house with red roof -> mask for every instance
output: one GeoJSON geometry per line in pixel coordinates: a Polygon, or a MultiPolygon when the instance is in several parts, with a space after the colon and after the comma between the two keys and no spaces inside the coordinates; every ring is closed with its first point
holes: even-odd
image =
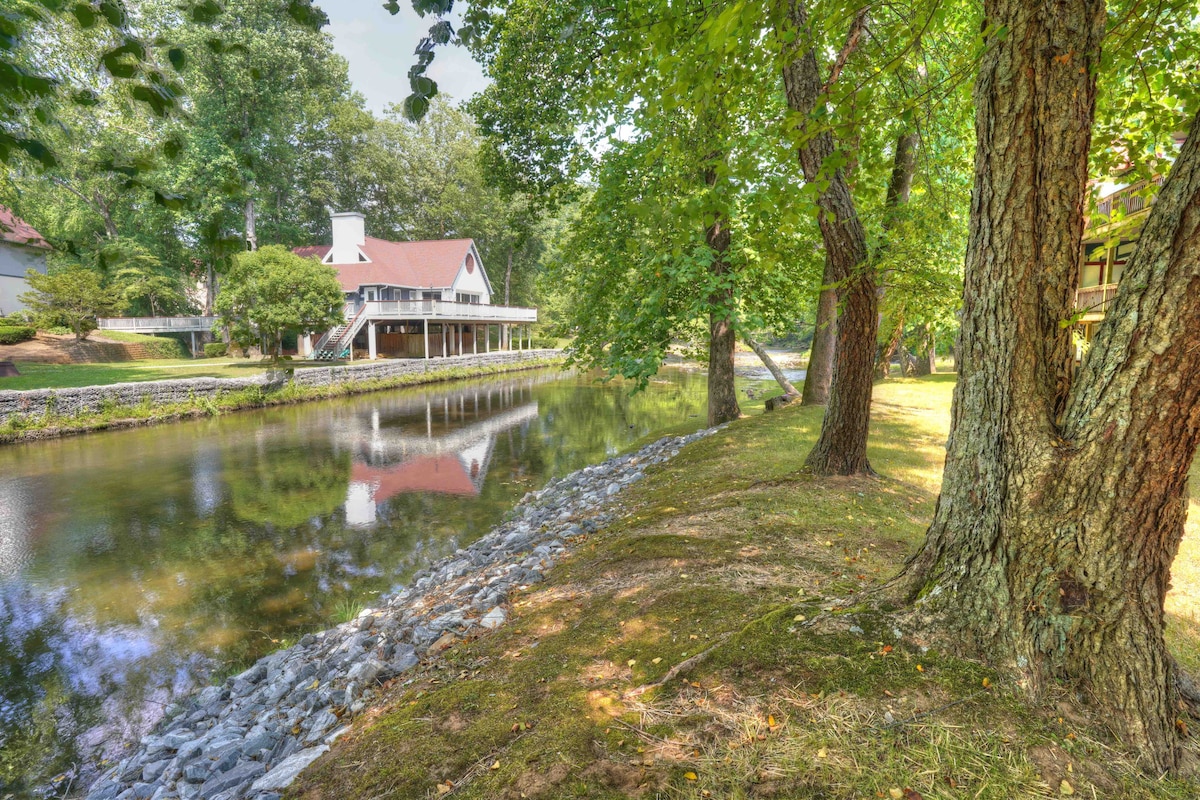
{"type": "Polygon", "coordinates": [[[0,317],[26,309],[19,296],[30,290],[26,277],[27,270],[33,269],[44,274],[47,268],[46,257],[52,248],[38,232],[7,208],[0,205],[0,317]]]}
{"type": "Polygon", "coordinates": [[[315,258],[335,269],[345,296],[344,323],[320,336],[316,343],[301,341],[301,353],[318,359],[400,357],[430,358],[491,351],[494,337],[497,348],[516,349],[527,345],[537,314],[536,309],[492,304],[493,289],[473,239],[454,239],[396,242],[365,236],[365,215],[356,212],[332,213],[332,243],[296,248],[297,255],[315,258]]]}

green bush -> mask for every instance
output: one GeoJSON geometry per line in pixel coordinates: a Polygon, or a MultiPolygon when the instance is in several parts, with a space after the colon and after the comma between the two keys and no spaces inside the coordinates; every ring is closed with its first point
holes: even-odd
{"type": "Polygon", "coordinates": [[[218,343],[206,343],[203,347],[203,353],[206,358],[218,358],[226,356],[228,351],[228,346],[224,343],[216,342],[218,343]]]}
{"type": "Polygon", "coordinates": [[[4,326],[0,328],[0,344],[11,345],[30,340],[34,338],[36,334],[35,328],[27,326],[4,326]]]}

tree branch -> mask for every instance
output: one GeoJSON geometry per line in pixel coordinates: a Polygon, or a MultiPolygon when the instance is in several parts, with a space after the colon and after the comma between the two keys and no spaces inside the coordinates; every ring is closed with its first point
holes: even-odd
{"type": "Polygon", "coordinates": [[[821,88],[821,94],[828,94],[833,85],[837,81],[850,57],[857,48],[862,36],[865,31],[869,16],[869,7],[865,6],[857,11],[848,31],[846,39],[831,68],[829,76],[821,88]]]}

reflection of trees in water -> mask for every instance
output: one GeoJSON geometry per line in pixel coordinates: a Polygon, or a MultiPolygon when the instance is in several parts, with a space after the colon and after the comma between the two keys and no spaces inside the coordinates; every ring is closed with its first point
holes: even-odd
{"type": "Polygon", "coordinates": [[[231,448],[224,453],[224,479],[230,490],[234,512],[240,520],[266,525],[285,531],[299,526],[314,518],[329,515],[344,501],[350,474],[351,457],[348,452],[337,452],[328,444],[318,449],[310,443],[271,444],[258,448],[231,448]]]}
{"type": "Polygon", "coordinates": [[[13,581],[0,585],[0,739],[0,791],[22,794],[98,754],[117,756],[123,738],[140,736],[159,718],[161,707],[143,702],[149,697],[165,698],[196,664],[194,659],[158,658],[151,631],[128,625],[101,629],[69,614],[64,589],[49,595],[13,581]]]}

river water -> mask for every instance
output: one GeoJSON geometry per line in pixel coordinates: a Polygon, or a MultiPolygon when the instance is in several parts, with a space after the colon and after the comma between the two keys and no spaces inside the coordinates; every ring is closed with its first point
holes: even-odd
{"type": "Polygon", "coordinates": [[[156,722],[172,698],[235,671],[304,634],[349,619],[377,596],[405,583],[413,572],[485,533],[526,493],[565,473],[616,454],[642,438],[667,430],[686,432],[702,427],[705,411],[704,374],[668,371],[638,395],[619,383],[602,384],[589,377],[541,370],[487,380],[365,395],[356,398],[234,414],[212,419],[0,448],[0,791],[23,795],[57,775],[61,791],[77,772],[85,776],[156,722]]]}

